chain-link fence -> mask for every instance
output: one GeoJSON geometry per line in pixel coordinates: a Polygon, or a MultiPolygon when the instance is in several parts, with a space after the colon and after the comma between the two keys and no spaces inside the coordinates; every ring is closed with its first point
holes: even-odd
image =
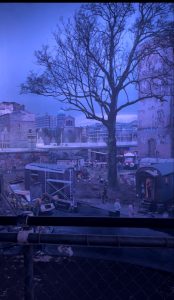
{"type": "MultiPolygon", "coordinates": [[[[38,300],[42,299],[49,300],[96,300],[135,299],[139,300],[148,299],[174,299],[174,272],[161,270],[159,261],[159,269],[148,267],[138,264],[116,260],[108,257],[108,255],[100,256],[101,247],[91,249],[97,250],[98,255],[89,255],[89,247],[85,246],[81,247],[76,247],[79,251],[79,256],[75,256],[73,247],[60,244],[56,245],[49,244],[23,245],[8,243],[1,243],[0,254],[0,276],[1,280],[0,289],[0,299],[7,300],[13,299],[14,300],[38,300]]],[[[102,247],[105,254],[109,248],[106,242],[106,247],[102,247]]],[[[165,256],[171,249],[165,248],[165,256]]],[[[117,250],[114,255],[117,255],[117,250]]]]}

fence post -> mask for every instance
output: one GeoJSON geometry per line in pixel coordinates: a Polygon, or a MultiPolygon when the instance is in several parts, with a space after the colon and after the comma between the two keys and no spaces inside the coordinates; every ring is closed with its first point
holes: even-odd
{"type": "Polygon", "coordinates": [[[24,270],[25,274],[24,281],[24,299],[27,300],[34,300],[34,291],[33,274],[33,246],[31,245],[25,245],[24,247],[23,245],[24,263],[24,270]]]}

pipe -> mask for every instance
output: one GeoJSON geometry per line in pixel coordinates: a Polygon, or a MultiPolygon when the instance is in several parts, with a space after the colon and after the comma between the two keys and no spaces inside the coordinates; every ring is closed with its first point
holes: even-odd
{"type": "MultiPolygon", "coordinates": [[[[105,235],[99,235],[77,234],[47,234],[29,233],[27,241],[23,243],[19,243],[24,245],[37,244],[62,244],[74,246],[83,246],[90,247],[88,246],[109,247],[131,247],[144,248],[148,247],[153,248],[174,248],[174,237],[151,237],[143,236],[145,237],[135,236],[127,236],[105,235]]],[[[0,242],[5,243],[9,242],[10,243],[18,243],[18,238],[18,233],[0,233],[0,242]]]]}

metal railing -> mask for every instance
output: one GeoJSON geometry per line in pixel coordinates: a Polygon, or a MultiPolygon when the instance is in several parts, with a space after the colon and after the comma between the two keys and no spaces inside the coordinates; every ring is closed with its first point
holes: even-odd
{"type": "Polygon", "coordinates": [[[168,229],[174,229],[174,218],[131,218],[123,217],[119,218],[111,217],[82,217],[66,217],[58,216],[60,217],[48,216],[38,216],[40,217],[32,216],[20,215],[18,216],[0,216],[0,225],[17,225],[22,224],[26,226],[64,226],[87,227],[126,227],[137,228],[168,229]]]}

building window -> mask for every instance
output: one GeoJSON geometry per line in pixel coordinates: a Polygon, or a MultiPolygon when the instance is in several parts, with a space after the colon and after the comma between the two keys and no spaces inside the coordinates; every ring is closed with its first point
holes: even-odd
{"type": "Polygon", "coordinates": [[[148,156],[151,157],[155,157],[156,153],[156,140],[152,138],[148,140],[148,156]]]}
{"type": "Polygon", "coordinates": [[[72,120],[67,120],[66,122],[66,126],[73,126],[73,124],[72,120]]]}
{"type": "Polygon", "coordinates": [[[164,115],[164,111],[162,110],[158,110],[157,113],[157,120],[159,125],[164,126],[164,120],[165,116],[164,115]]]}

